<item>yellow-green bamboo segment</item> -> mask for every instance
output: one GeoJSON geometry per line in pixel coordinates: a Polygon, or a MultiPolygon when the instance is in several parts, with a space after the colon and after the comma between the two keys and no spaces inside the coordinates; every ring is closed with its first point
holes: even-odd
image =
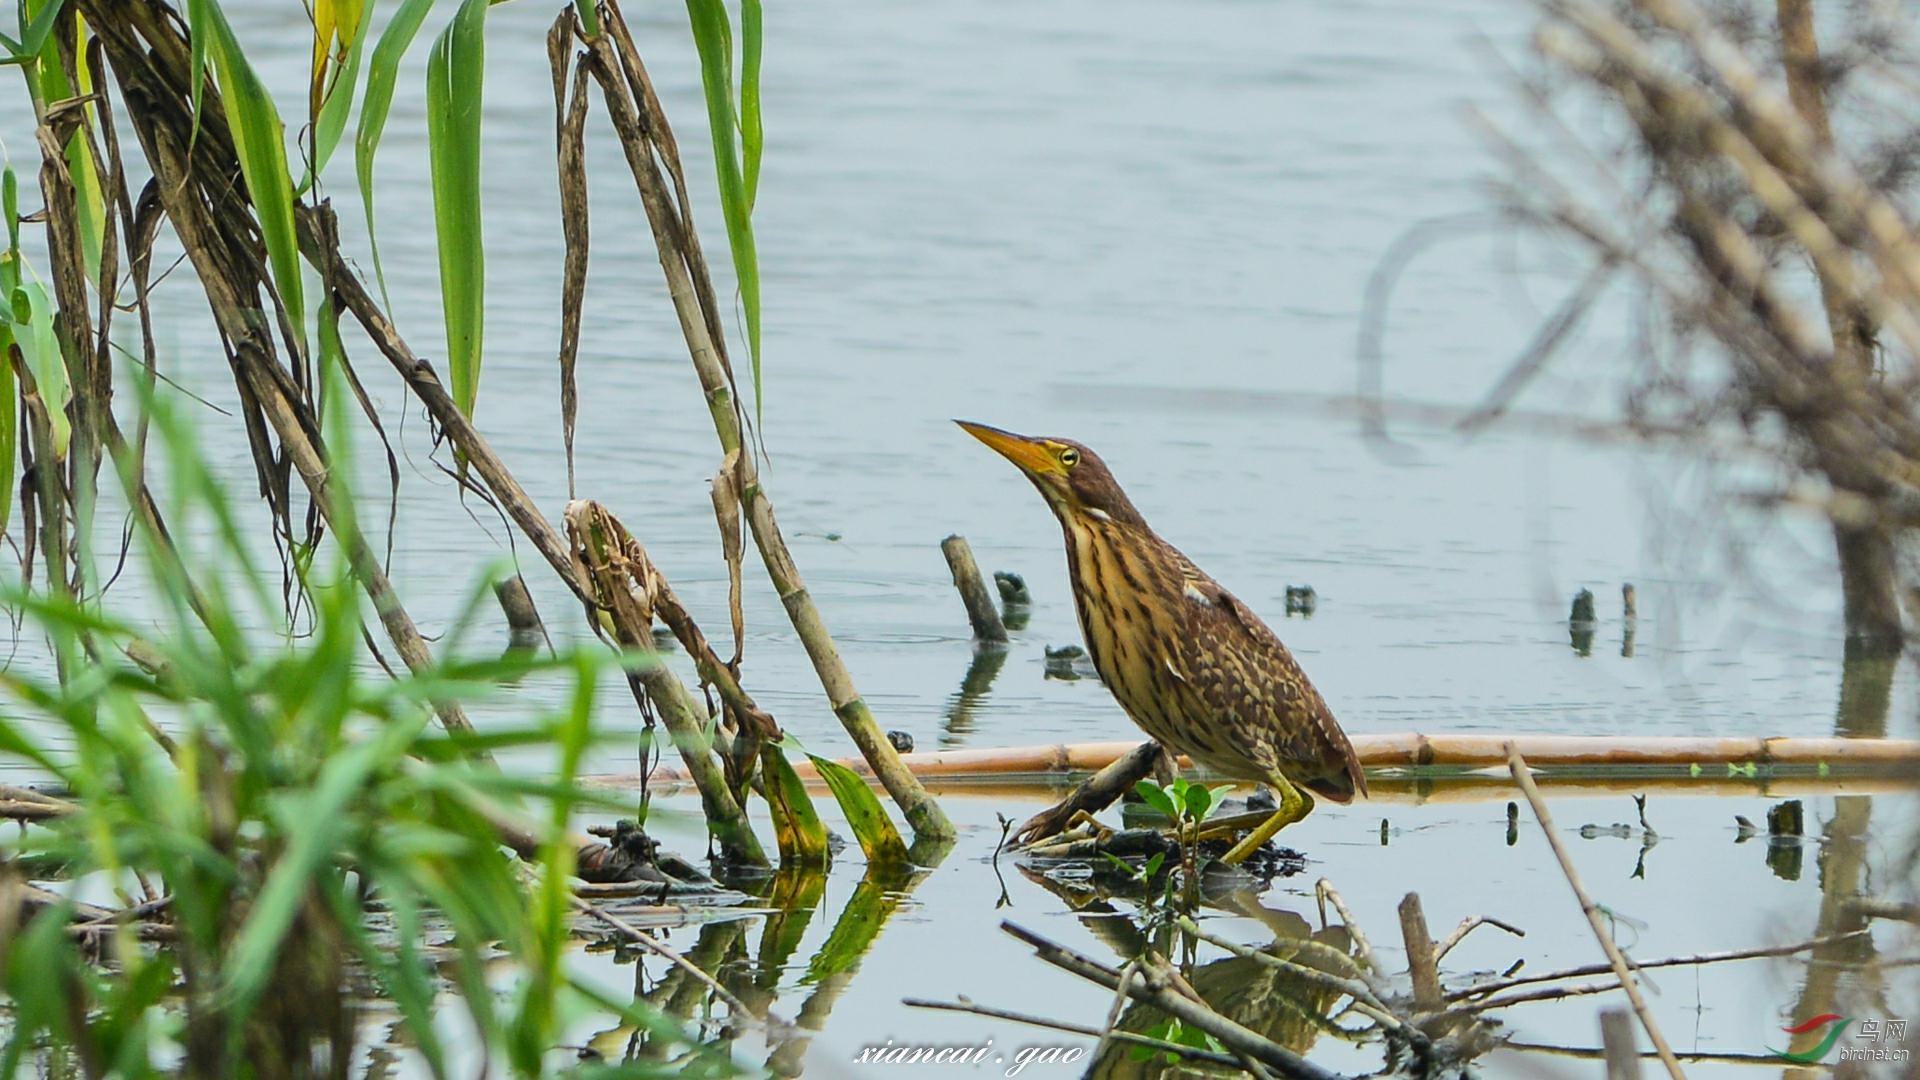
{"type": "MultiPolygon", "coordinates": [[[[835,713],[861,752],[863,771],[880,782],[918,835],[939,839],[955,835],[951,823],[887,739],[862,697],[801,577],[758,476],[755,456],[745,444],[744,425],[720,328],[720,315],[693,224],[676,142],[617,5],[609,2],[601,10],[604,33],[589,40],[575,33],[585,55],[581,60],[598,82],[647,214],[663,271],[724,455],[737,455],[738,485],[748,524],[772,582],[835,713]],[[662,171],[663,164],[674,180],[671,190],[662,171]]],[[[570,9],[560,17],[578,30],[570,9]]]]}

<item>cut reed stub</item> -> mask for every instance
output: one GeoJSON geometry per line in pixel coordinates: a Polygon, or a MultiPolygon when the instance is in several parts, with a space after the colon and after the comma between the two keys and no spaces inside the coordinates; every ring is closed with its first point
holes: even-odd
{"type": "Polygon", "coordinates": [[[965,538],[957,534],[948,536],[940,545],[949,567],[954,585],[962,598],[972,630],[973,640],[977,646],[1004,646],[1008,641],[1007,631],[965,538]]]}
{"type": "Polygon", "coordinates": [[[517,574],[496,583],[495,593],[507,622],[509,630],[508,652],[523,653],[535,651],[547,640],[546,631],[536,606],[523,578],[517,574]]]}

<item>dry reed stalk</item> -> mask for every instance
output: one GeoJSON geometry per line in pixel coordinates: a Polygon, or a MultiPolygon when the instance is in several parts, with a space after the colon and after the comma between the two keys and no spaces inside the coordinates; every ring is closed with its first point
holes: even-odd
{"type": "MultiPolygon", "coordinates": [[[[1077,815],[1097,813],[1122,797],[1138,783],[1153,773],[1164,754],[1158,743],[1149,740],[1120,755],[1079,784],[1061,802],[1033,816],[1012,833],[1010,841],[1014,847],[1024,846],[1059,832],[1077,815]]],[[[921,755],[908,755],[910,760],[921,755]]]]}
{"type": "Polygon", "coordinates": [[[720,313],[691,217],[687,186],[669,125],[617,4],[609,0],[599,13],[606,32],[590,40],[581,37],[571,9],[560,16],[582,49],[581,62],[599,83],[613,128],[622,146],[649,221],[662,269],[724,456],[736,456],[736,481],[747,522],[779,598],[811,661],[834,712],[869,766],[919,836],[952,838],[953,825],[889,743],[844,664],[785,541],[745,440],[745,427],[720,326],[720,313]],[[663,163],[673,182],[671,191],[662,170],[663,163]]]}
{"type": "Polygon", "coordinates": [[[1517,749],[1510,745],[1508,756],[1509,768],[1514,780],[1525,796],[1596,938],[1623,990],[1672,1080],[1684,1080],[1684,1074],[1643,997],[1626,960],[1616,944],[1598,907],[1586,891],[1570,858],[1556,833],[1551,814],[1532,779],[1527,763],[1517,749]]]}
{"type": "MultiPolygon", "coordinates": [[[[659,598],[670,590],[646,553],[621,524],[597,503],[580,499],[567,507],[566,521],[576,560],[575,578],[592,584],[594,595],[587,616],[597,632],[603,632],[597,614],[605,613],[612,623],[614,644],[628,653],[643,654],[652,649],[651,630],[659,598]]],[[[706,735],[706,715],[676,676],[655,657],[642,656],[630,674],[644,689],[643,709],[650,703],[659,716],[700,793],[710,833],[720,843],[724,859],[740,865],[765,866],[769,863],[724,772],[714,757],[706,735]]]]}

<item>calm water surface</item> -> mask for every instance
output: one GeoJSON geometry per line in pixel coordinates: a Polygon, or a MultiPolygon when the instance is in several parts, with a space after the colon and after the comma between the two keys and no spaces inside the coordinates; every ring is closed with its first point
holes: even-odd
{"type": "MultiPolygon", "coordinates": [[[[1419,220],[1486,208],[1492,165],[1459,119],[1467,102],[1513,113],[1489,51],[1522,47],[1529,13],[1509,0],[895,5],[857,2],[768,6],[767,153],[756,218],[764,279],[766,480],[812,590],[880,721],[930,747],[1121,739],[1133,729],[1098,682],[1043,678],[1042,645],[1077,642],[1056,527],[1027,483],[948,422],[957,415],[1094,445],[1158,530],[1275,623],[1350,730],[1817,735],[1833,732],[1840,675],[1839,619],[1828,541],[1815,522],[1724,521],[1722,491],[1703,470],[1628,449],[1498,430],[1471,440],[1418,426],[1400,431],[1405,453],[1383,455],[1321,401],[1352,391],[1361,295],[1385,248],[1419,220]],[[964,532],[986,565],[1025,574],[1037,606],[989,691],[956,723],[952,703],[973,655],[937,542],[964,532]],[[1581,586],[1598,594],[1603,622],[1590,657],[1569,649],[1565,605],[1581,586]],[[1639,585],[1641,617],[1632,657],[1623,656],[1618,587],[1639,585]],[[1280,619],[1285,586],[1307,582],[1321,597],[1312,619],[1280,619]]],[[[582,345],[578,491],[621,514],[711,631],[724,626],[725,579],[705,487],[719,457],[624,164],[597,114],[590,127],[594,251],[582,345]]],[[[1032,800],[957,799],[968,832],[957,852],[906,897],[804,1058],[809,1075],[851,1075],[857,1046],[891,1039],[1045,1041],[1005,1025],[901,1008],[902,994],[951,995],[1093,1023],[1106,995],[1051,972],[992,928],[1004,916],[1091,949],[1100,937],[1056,898],[1009,870],[1009,910],[988,867],[997,810],[1020,819],[1032,800]]],[[[485,173],[490,296],[479,423],[550,517],[566,504],[555,356],[560,252],[544,30],[556,6],[521,0],[490,12],[485,173]]],[[[1594,948],[1532,824],[1508,847],[1503,804],[1327,808],[1288,837],[1318,862],[1258,904],[1312,920],[1311,880],[1330,876],[1385,946],[1399,896],[1417,888],[1440,930],[1471,912],[1511,917],[1531,931],[1524,947],[1485,933],[1449,961],[1459,971],[1588,962],[1594,948]]],[[[1645,957],[1809,936],[1822,908],[1817,846],[1798,881],[1774,876],[1757,847],[1733,845],[1733,814],[1763,818],[1765,798],[1654,800],[1662,840],[1636,878],[1637,839],[1578,843],[1580,861],[1606,902],[1648,924],[1635,954],[1645,957]]],[[[1441,404],[1475,402],[1583,269],[1566,253],[1494,228],[1438,247],[1407,270],[1390,316],[1387,381],[1395,395],[1441,404]]],[[[424,628],[445,629],[507,534],[435,469],[425,423],[371,348],[354,353],[405,459],[393,577],[424,628]]],[[[420,85],[424,40],[397,101],[378,170],[381,251],[401,330],[423,355],[441,353],[420,85]]],[[[1757,1053],[1793,1009],[1806,965],[1780,960],[1738,971],[1659,978],[1668,1033],[1687,1048],[1757,1053]]],[[[815,751],[850,752],[764,579],[750,571],[745,675],[755,695],[815,751]]],[[[723,257],[693,58],[679,5],[632,5],[640,43],[690,154],[708,254],[723,257]]],[[[1630,346],[1624,301],[1610,306],[1527,401],[1539,410],[1600,417],[1617,401],[1630,346]]],[[[232,385],[183,270],[163,301],[165,365],[195,393],[229,404],[232,385]]],[[[227,5],[284,103],[301,101],[309,37],[299,4],[257,0],[227,5]]],[[[786,1016],[809,994],[803,964],[852,890],[857,864],[833,878],[793,968],[773,975],[786,1016]]],[[[1591,1046],[1593,1005],[1543,1008],[1528,1036],[1591,1046]]],[[[527,575],[558,637],[585,633],[572,604],[537,560],[527,575]]],[[[352,247],[370,272],[346,149],[330,168],[352,247]]],[[[1562,825],[1633,820],[1626,795],[1561,804],[1562,825]]],[[[1912,842],[1895,828],[1873,836],[1866,859],[1884,886],[1912,842]]],[[[201,430],[245,489],[238,425],[210,416],[201,430]]],[[[1887,732],[1916,735],[1913,682],[1895,677],[1887,732]]],[[[1340,1069],[1375,1068],[1379,1055],[1322,1042],[1315,1052],[1340,1069]]],[[[479,709],[483,722],[541,707],[548,687],[479,709]]],[[[1545,1058],[1494,1060],[1500,1075],[1546,1075],[1545,1058]]],[[[1271,921],[1239,916],[1222,932],[1255,943],[1271,921]]],[[[1880,801],[1876,821],[1911,822],[1912,800],[1880,801]]],[[[632,729],[632,710],[609,694],[602,724],[632,729]]],[[[505,628],[486,626],[470,647],[496,649],[505,628]]],[[[1840,814],[1823,796],[1809,802],[1810,823],[1840,814]]],[[[595,769],[622,772],[632,755],[616,748],[595,769]]],[[[583,958],[613,986],[631,971],[583,958]]],[[[1597,1075],[1594,1065],[1568,1061],[1554,1075],[1597,1075]]]]}

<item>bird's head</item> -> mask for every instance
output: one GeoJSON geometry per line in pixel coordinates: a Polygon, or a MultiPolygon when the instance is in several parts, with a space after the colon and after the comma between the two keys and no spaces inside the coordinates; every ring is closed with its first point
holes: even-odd
{"type": "Polygon", "coordinates": [[[1088,519],[1144,526],[1144,520],[1114,479],[1104,462],[1090,449],[1075,441],[1057,438],[1024,436],[974,422],[955,420],[959,426],[1013,463],[1031,480],[1063,523],[1088,519]]]}

